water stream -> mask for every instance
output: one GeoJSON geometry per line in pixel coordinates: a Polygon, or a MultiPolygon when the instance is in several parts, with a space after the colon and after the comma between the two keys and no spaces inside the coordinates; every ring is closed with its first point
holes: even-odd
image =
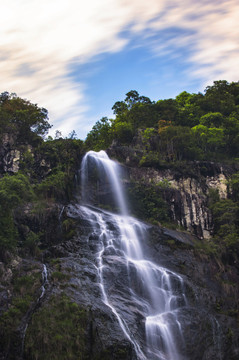
{"type": "Polygon", "coordinates": [[[111,309],[126,337],[131,343],[135,351],[137,359],[144,360],[182,360],[183,358],[178,347],[182,348],[183,338],[179,316],[180,309],[186,306],[187,302],[184,292],[184,285],[183,278],[174,272],[149,260],[145,254],[143,243],[146,237],[146,231],[147,225],[129,216],[124,193],[120,179],[120,168],[117,163],[109,159],[106,153],[102,151],[98,153],[90,151],[85,156],[82,162],[81,173],[81,187],[83,206],[79,206],[79,210],[84,218],[88,219],[92,227],[92,231],[98,238],[98,250],[96,258],[96,264],[103,302],[111,309]],[[118,211],[114,213],[94,207],[94,192],[99,194],[103,185],[108,192],[113,194],[113,205],[118,211]],[[95,183],[92,189],[92,178],[95,183]]]}

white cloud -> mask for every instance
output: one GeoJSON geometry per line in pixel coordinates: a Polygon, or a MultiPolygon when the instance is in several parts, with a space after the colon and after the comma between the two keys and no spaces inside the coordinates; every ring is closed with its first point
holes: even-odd
{"type": "Polygon", "coordinates": [[[239,76],[238,60],[239,56],[239,28],[237,24],[239,16],[239,5],[237,0],[213,1],[174,0],[170,1],[160,0],[111,0],[12,0],[8,2],[0,0],[1,9],[0,16],[0,67],[1,87],[2,91],[16,92],[20,96],[27,98],[49,110],[50,120],[54,125],[54,129],[58,129],[67,134],[73,129],[88,127],[84,122],[84,115],[90,106],[84,94],[86,84],[76,83],[69,75],[69,66],[74,63],[79,64],[89,61],[98,54],[105,53],[111,53],[121,51],[130,41],[130,37],[141,34],[142,45],[151,45],[154,52],[162,56],[163,52],[169,56],[175,47],[180,53],[180,48],[186,47],[190,48],[190,56],[184,60],[191,64],[192,76],[199,76],[204,79],[226,78],[228,80],[237,80],[239,76]],[[160,33],[171,28],[176,28],[180,31],[171,38],[162,37],[160,42],[160,33]],[[123,30],[128,30],[128,35],[122,35],[123,30]],[[154,35],[154,40],[149,40],[154,35]]]}
{"type": "Polygon", "coordinates": [[[221,78],[231,81],[239,81],[239,41],[238,43],[239,33],[238,21],[239,15],[239,4],[237,0],[214,1],[202,1],[182,0],[179,2],[173,0],[173,8],[168,8],[160,19],[156,19],[151,25],[152,31],[160,31],[174,27],[178,28],[178,34],[172,39],[164,45],[167,50],[168,46],[171,49],[183,47],[187,47],[189,53],[188,58],[184,60],[191,64],[191,77],[197,76],[207,82],[221,78]]]}

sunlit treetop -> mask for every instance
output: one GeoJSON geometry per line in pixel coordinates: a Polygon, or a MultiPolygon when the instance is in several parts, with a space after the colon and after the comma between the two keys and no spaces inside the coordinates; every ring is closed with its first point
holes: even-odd
{"type": "Polygon", "coordinates": [[[19,97],[15,94],[10,94],[7,92],[3,92],[0,96],[0,134],[8,133],[9,132],[13,133],[17,136],[18,142],[22,143],[29,142],[33,141],[40,137],[44,137],[47,133],[51,126],[48,121],[48,112],[45,108],[41,108],[27,100],[19,97]]]}

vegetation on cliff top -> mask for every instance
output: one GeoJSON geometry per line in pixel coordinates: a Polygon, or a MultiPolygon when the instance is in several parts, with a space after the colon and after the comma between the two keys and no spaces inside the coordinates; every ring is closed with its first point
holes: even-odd
{"type": "MultiPolygon", "coordinates": [[[[239,82],[230,83],[224,81],[215,81],[213,85],[206,88],[204,93],[191,94],[185,91],[172,99],[152,101],[147,96],[141,96],[134,90],[127,93],[124,101],[117,101],[113,107],[115,119],[103,118],[95,123],[84,142],[72,136],[64,139],[60,136],[43,140],[51,126],[48,122],[47,110],[7,92],[0,94],[0,140],[4,140],[4,134],[11,134],[16,148],[20,149],[21,155],[18,174],[4,175],[4,170],[0,179],[0,208],[1,212],[0,247],[2,260],[7,250],[12,251],[20,244],[29,247],[29,251],[35,253],[35,247],[42,235],[29,227],[19,234],[16,227],[15,214],[19,206],[30,201],[35,204],[33,210],[53,201],[69,202],[74,190],[74,177],[81,158],[85,151],[91,149],[96,150],[105,149],[110,146],[113,140],[119,145],[129,145],[139,150],[136,161],[138,166],[167,167],[177,167],[187,172],[185,162],[197,160],[238,163],[239,155],[239,82]]],[[[238,248],[239,224],[238,173],[234,173],[228,185],[230,199],[224,200],[215,197],[209,200],[215,224],[215,241],[231,249],[238,248]]],[[[130,195],[136,209],[144,209],[145,214],[135,214],[148,220],[167,223],[169,219],[168,207],[163,200],[161,188],[144,188],[138,183],[131,187],[130,195]]]]}
{"type": "Polygon", "coordinates": [[[147,97],[141,96],[134,90],[127,93],[124,101],[117,101],[112,108],[116,119],[103,118],[97,122],[86,138],[86,145],[91,149],[100,149],[109,147],[113,139],[122,144],[130,144],[133,138],[138,135],[140,128],[145,152],[150,154],[160,162],[172,162],[186,160],[224,161],[239,158],[239,82],[230,83],[224,81],[215,81],[213,85],[206,88],[205,93],[191,94],[185,91],[181,93],[174,99],[152,101],[147,97]]]}
{"type": "MultiPolygon", "coordinates": [[[[189,161],[214,161],[224,163],[235,164],[238,169],[239,155],[239,82],[229,83],[225,80],[215,81],[213,85],[206,88],[204,93],[191,94],[185,91],[181,93],[174,99],[168,99],[156,101],[152,101],[147,97],[139,95],[137,91],[133,90],[127,93],[124,101],[117,101],[112,108],[116,119],[103,118],[97,122],[88,135],[85,142],[87,147],[95,150],[104,149],[110,146],[113,140],[118,146],[123,145],[132,146],[139,150],[134,160],[139,166],[161,168],[179,169],[182,175],[191,176],[189,161]]],[[[218,194],[210,194],[209,203],[214,221],[214,237],[210,250],[219,252],[228,261],[234,262],[239,260],[239,200],[238,196],[239,184],[239,175],[237,171],[227,184],[228,188],[229,199],[220,199],[218,194]]],[[[139,191],[140,183],[131,190],[131,197],[136,206],[137,215],[143,217],[138,209],[143,209],[145,219],[155,221],[167,222],[168,212],[165,204],[158,209],[157,203],[162,202],[162,190],[150,188],[149,193],[157,192],[159,196],[151,198],[146,189],[139,191]]]]}
{"type": "MultiPolygon", "coordinates": [[[[46,217],[50,218],[52,206],[58,202],[62,204],[69,202],[74,192],[75,175],[82,157],[86,150],[92,149],[97,151],[109,147],[114,139],[116,144],[131,146],[139,150],[136,155],[136,165],[142,166],[179,168],[184,174],[190,170],[187,162],[197,160],[229,162],[239,163],[239,83],[228,83],[224,81],[216,81],[212,87],[207,87],[204,94],[190,94],[184,91],[174,99],[154,101],[133,91],[128,92],[124,101],[117,101],[113,107],[115,119],[103,118],[95,124],[84,142],[71,136],[64,139],[60,136],[44,139],[50,127],[46,110],[18,97],[14,94],[2,93],[0,97],[0,142],[4,148],[5,134],[10,135],[15,149],[20,151],[19,169],[17,173],[8,173],[3,167],[0,161],[0,261],[7,262],[11,258],[8,253],[17,252],[24,255],[38,256],[45,238],[45,248],[56,238],[60,212],[53,215],[54,235],[49,236],[47,223],[39,219],[46,217]]],[[[64,295],[60,297],[52,296],[46,305],[33,315],[25,340],[25,355],[29,358],[45,359],[47,355],[50,359],[83,359],[86,350],[85,337],[88,316],[86,311],[64,295]]],[[[228,182],[228,199],[220,199],[218,191],[210,191],[207,204],[211,210],[214,221],[214,238],[206,243],[208,253],[221,257],[225,264],[235,266],[239,258],[239,173],[235,171],[228,182]]],[[[8,308],[2,311],[0,325],[1,342],[0,347],[1,353],[7,353],[12,345],[19,346],[19,337],[16,331],[20,325],[31,304],[37,301],[41,284],[41,276],[39,268],[36,272],[32,270],[21,276],[17,273],[13,274],[10,286],[12,293],[8,308]]],[[[128,187],[129,200],[134,214],[148,221],[167,224],[170,220],[169,207],[163,196],[169,185],[166,181],[150,186],[137,182],[128,187]]],[[[75,225],[73,219],[65,219],[61,225],[61,241],[71,239],[75,233],[75,225]]],[[[51,274],[53,284],[68,278],[59,269],[51,274]]],[[[102,358],[108,358],[106,353],[102,358]]]]}

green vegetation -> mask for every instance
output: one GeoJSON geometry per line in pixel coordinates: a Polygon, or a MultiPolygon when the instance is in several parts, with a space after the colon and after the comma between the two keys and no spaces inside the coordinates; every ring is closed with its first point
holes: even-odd
{"type": "Polygon", "coordinates": [[[1,214],[0,219],[0,257],[4,258],[5,251],[8,250],[12,251],[16,247],[17,241],[17,232],[16,227],[14,223],[14,209],[18,206],[25,201],[29,201],[34,199],[34,195],[29,179],[24,175],[19,173],[14,176],[6,175],[0,179],[0,210],[1,214]]]}
{"type": "Polygon", "coordinates": [[[39,291],[41,284],[41,272],[36,270],[28,269],[31,271],[20,277],[18,273],[14,274],[12,284],[12,300],[8,310],[1,313],[0,322],[0,344],[1,352],[6,354],[9,352],[9,348],[14,346],[18,343],[19,339],[18,337],[19,335],[17,330],[23,318],[31,306],[37,299],[39,295],[39,291]]]}
{"type": "MultiPolygon", "coordinates": [[[[74,178],[84,152],[91,149],[98,151],[109,147],[113,140],[120,145],[133,146],[136,150],[134,160],[140,167],[171,168],[181,176],[194,176],[190,161],[214,161],[238,165],[239,157],[239,82],[230,83],[221,79],[205,89],[204,93],[191,94],[184,91],[172,99],[153,101],[134,90],[129,91],[123,101],[117,101],[112,108],[115,115],[114,120],[104,117],[95,124],[84,142],[76,139],[75,132],[71,133],[70,137],[63,139],[59,131],[57,131],[55,140],[49,136],[45,142],[43,138],[51,127],[48,122],[47,111],[28,101],[6,92],[0,95],[0,140],[4,140],[5,134],[10,134],[21,154],[18,174],[4,175],[0,180],[0,208],[2,215],[0,221],[0,242],[1,258],[4,259],[6,253],[17,249],[19,245],[35,257],[39,252],[38,246],[43,236],[36,227],[26,226],[19,232],[15,214],[19,208],[31,202],[30,213],[34,216],[40,218],[48,211],[51,203],[69,201],[74,191],[74,178]]],[[[233,261],[238,257],[238,241],[239,175],[235,172],[228,183],[229,199],[221,200],[217,194],[210,193],[208,202],[215,224],[214,230],[213,249],[217,247],[233,261]]],[[[129,197],[133,214],[150,222],[166,224],[170,222],[170,212],[165,199],[165,193],[168,189],[168,184],[163,183],[146,186],[140,183],[135,183],[129,189],[129,197]]],[[[66,240],[75,235],[75,227],[73,222],[63,219],[62,230],[62,238],[66,240]]],[[[95,178],[97,174],[91,174],[95,178]]]]}
{"type": "MultiPolygon", "coordinates": [[[[115,115],[115,119],[102,118],[88,135],[86,139],[86,147],[96,150],[109,147],[114,139],[121,145],[132,145],[140,151],[134,158],[139,167],[171,168],[182,176],[196,176],[193,172],[190,162],[195,161],[213,161],[238,165],[239,159],[239,82],[229,83],[225,80],[215,81],[213,85],[206,88],[204,93],[191,94],[185,91],[180,94],[174,99],[159,100],[155,102],[144,96],[140,96],[137,91],[133,90],[127,93],[124,101],[117,101],[112,108],[115,115]]],[[[213,239],[200,245],[205,251],[222,256],[226,263],[232,263],[239,260],[239,175],[235,172],[228,183],[229,199],[220,199],[218,193],[209,192],[208,205],[211,210],[215,226],[213,239]]],[[[154,185],[148,186],[138,183],[131,186],[129,190],[129,201],[135,215],[148,221],[155,222],[167,223],[169,219],[169,210],[163,196],[163,189],[154,185]]]]}
{"type": "Polygon", "coordinates": [[[104,118],[96,124],[86,138],[86,144],[89,148],[98,149],[107,148],[111,143],[113,139],[117,139],[121,144],[130,144],[133,137],[138,134],[139,129],[143,130],[143,144],[145,152],[153,151],[156,158],[160,161],[172,162],[184,160],[205,160],[228,161],[239,156],[239,82],[233,83],[223,81],[215,81],[213,85],[206,88],[205,93],[191,94],[184,91],[173,99],[160,100],[155,102],[144,96],[139,96],[138,92],[134,90],[127,93],[124,101],[117,101],[112,108],[116,117],[112,119],[104,118]]]}
{"type": "Polygon", "coordinates": [[[214,223],[214,237],[213,241],[215,245],[216,244],[218,252],[221,253],[222,257],[226,263],[233,264],[237,262],[239,258],[239,202],[231,199],[222,199],[212,204],[210,207],[212,211],[214,223]]]}
{"type": "Polygon", "coordinates": [[[154,186],[145,186],[145,184],[139,182],[131,185],[128,190],[128,195],[129,203],[133,211],[135,216],[142,219],[153,223],[157,225],[159,223],[165,223],[169,222],[169,208],[167,204],[163,199],[163,194],[164,188],[168,186],[168,184],[160,183],[154,186]]]}
{"type": "Polygon", "coordinates": [[[34,256],[38,255],[38,245],[41,237],[40,230],[36,230],[34,224],[30,228],[25,225],[18,224],[17,215],[22,212],[21,208],[31,203],[30,207],[32,214],[36,218],[44,215],[49,207],[48,204],[59,201],[64,202],[70,199],[74,190],[74,184],[75,174],[79,166],[84,150],[83,141],[75,139],[75,134],[73,131],[69,138],[64,139],[58,137],[54,140],[49,136],[46,142],[43,139],[51,126],[48,122],[47,110],[18,97],[15,94],[4,93],[0,94],[0,144],[2,143],[4,150],[4,143],[11,144],[18,150],[20,155],[19,164],[19,169],[16,173],[5,174],[6,169],[0,168],[0,214],[0,259],[6,261],[8,256],[8,251],[13,252],[20,246],[34,256]],[[19,233],[19,225],[21,228],[19,233]]]}
{"type": "Polygon", "coordinates": [[[13,135],[16,139],[17,143],[22,144],[28,144],[35,145],[39,142],[40,138],[39,136],[44,136],[47,132],[51,126],[48,122],[48,114],[47,110],[43,108],[39,108],[36,104],[33,104],[26,100],[19,97],[15,94],[10,94],[7,92],[5,92],[0,95],[0,137],[5,133],[9,133],[13,135]]]}
{"type": "Polygon", "coordinates": [[[84,359],[85,349],[85,334],[87,322],[87,312],[77,304],[73,302],[65,295],[57,296],[52,296],[51,298],[44,308],[41,308],[33,315],[31,323],[28,328],[26,335],[25,346],[25,354],[28,359],[37,359],[41,360],[50,359],[63,360],[67,359],[72,360],[79,360],[84,359]]]}
{"type": "Polygon", "coordinates": [[[198,241],[195,245],[196,248],[204,251],[205,253],[217,256],[221,258],[225,264],[233,265],[237,263],[239,258],[239,205],[237,189],[238,173],[235,173],[232,177],[228,184],[229,188],[231,188],[231,198],[227,199],[220,199],[219,195],[217,190],[211,189],[208,198],[208,206],[212,213],[214,226],[214,233],[212,238],[206,241],[198,241]],[[234,192],[232,190],[234,186],[234,192]]]}
{"type": "MultiPolygon", "coordinates": [[[[179,177],[195,176],[192,161],[213,161],[235,165],[227,184],[229,197],[221,200],[217,190],[210,190],[208,196],[208,206],[212,214],[214,225],[214,236],[209,240],[195,242],[195,251],[199,250],[208,256],[220,257],[225,266],[238,264],[239,258],[239,175],[238,171],[239,155],[239,83],[229,83],[225,81],[216,81],[213,85],[206,88],[205,93],[191,94],[185,91],[172,99],[152,101],[147,97],[141,96],[134,90],[127,93],[124,101],[117,101],[113,107],[115,120],[104,117],[95,124],[84,142],[76,138],[74,130],[68,138],[62,138],[60,132],[56,131],[56,138],[49,137],[44,140],[49,129],[47,110],[7,92],[0,94],[0,143],[4,144],[8,140],[20,154],[19,169],[15,174],[13,170],[7,171],[0,162],[0,261],[7,262],[12,259],[10,253],[16,253],[39,258],[42,249],[57,243],[57,232],[60,227],[60,242],[72,239],[77,231],[76,220],[64,217],[63,211],[61,225],[59,221],[60,209],[64,209],[63,204],[68,203],[75,192],[75,175],[86,150],[99,150],[108,148],[112,143],[123,145],[127,157],[127,146],[131,146],[135,164],[141,167],[152,167],[160,169],[172,168],[179,177]],[[54,226],[48,227],[48,221],[54,226]]],[[[37,308],[29,324],[25,341],[25,359],[87,359],[85,339],[88,313],[64,294],[47,299],[44,307],[37,308]]],[[[2,306],[0,325],[1,350],[3,354],[8,354],[12,346],[19,348],[19,327],[24,326],[24,319],[36,304],[41,286],[41,271],[32,271],[20,274],[16,272],[6,280],[12,297],[2,306]]],[[[166,200],[170,190],[170,183],[165,180],[156,183],[146,184],[139,181],[129,185],[127,190],[130,207],[133,215],[157,225],[173,226],[170,217],[170,209],[166,200]]],[[[60,259],[49,259],[54,270],[51,274],[51,283],[59,290],[64,288],[70,278],[70,274],[62,272],[60,259]]],[[[105,349],[94,357],[98,359],[127,358],[127,349],[126,348],[105,349]]],[[[169,239],[165,242],[172,251],[179,248],[175,240],[169,239]]],[[[89,175],[89,181],[98,179],[98,174],[94,169],[89,175]]],[[[207,169],[200,166],[201,175],[207,177],[207,169]]],[[[221,311],[221,306],[218,302],[216,311],[221,311]]],[[[227,287],[234,285],[223,280],[227,287]]],[[[228,309],[233,313],[237,314],[235,309],[228,309]]],[[[233,337],[229,331],[228,338],[233,337]]]]}

